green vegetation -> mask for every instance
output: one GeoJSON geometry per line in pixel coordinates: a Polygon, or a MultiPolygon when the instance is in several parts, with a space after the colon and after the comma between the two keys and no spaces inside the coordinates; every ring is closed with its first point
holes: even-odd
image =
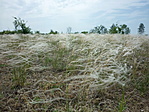
{"type": "Polygon", "coordinates": [[[40,31],[35,31],[35,34],[40,34],[40,31]]]}
{"type": "Polygon", "coordinates": [[[13,84],[13,88],[18,88],[23,87],[26,81],[26,75],[27,75],[24,67],[17,67],[19,68],[14,68],[12,71],[12,81],[14,85],[13,84]]]}
{"type": "Polygon", "coordinates": [[[124,93],[125,91],[123,87],[123,91],[121,99],[118,106],[118,112],[124,112],[125,109],[126,111],[126,102],[124,93]]]}
{"type": "Polygon", "coordinates": [[[14,17],[14,19],[15,19],[13,23],[16,31],[17,33],[21,33],[26,34],[31,33],[31,29],[28,25],[28,27],[26,26],[26,22],[20,18],[14,17]]]}
{"type": "MultiPolygon", "coordinates": [[[[104,34],[130,34],[131,31],[129,27],[125,24],[120,25],[116,24],[113,23],[111,27],[108,30],[105,26],[101,25],[95,27],[89,31],[85,31],[79,32],[85,34],[91,33],[104,34]]],[[[14,17],[14,22],[13,22],[15,29],[14,31],[6,30],[5,30],[1,32],[0,31],[1,36],[3,34],[33,34],[33,32],[32,32],[30,27],[25,25],[27,24],[25,23],[28,23],[24,20],[20,18],[14,17]]],[[[145,30],[145,27],[143,23],[140,23],[138,30],[139,35],[140,34],[144,34],[145,30]]],[[[40,34],[44,35],[51,34],[59,34],[59,32],[58,31],[54,31],[51,29],[52,30],[48,33],[40,33],[40,31],[35,31],[34,34],[40,34]]],[[[68,27],[67,30],[67,32],[65,33],[72,34],[73,34],[72,31],[72,27],[68,27]]],[[[74,32],[74,34],[78,34],[80,33],[78,32],[74,32]]]]}
{"type": "Polygon", "coordinates": [[[26,21],[21,19],[21,18],[14,17],[14,22],[13,22],[15,29],[15,31],[5,30],[1,32],[0,33],[1,34],[16,34],[14,33],[19,34],[32,34],[31,29],[29,26],[27,28],[26,23],[28,22],[24,22],[26,21]]]}
{"type": "Polygon", "coordinates": [[[104,34],[108,33],[107,27],[106,29],[103,25],[99,25],[101,26],[98,26],[91,30],[90,33],[93,33],[104,34]]]}
{"type": "Polygon", "coordinates": [[[117,34],[115,33],[124,34],[129,34],[130,32],[129,26],[128,28],[126,24],[124,24],[119,26],[118,24],[114,25],[116,24],[112,24],[112,26],[110,28],[109,33],[112,34],[117,34]]]}
{"type": "Polygon", "coordinates": [[[3,34],[14,34],[18,32],[15,31],[5,30],[1,32],[0,31],[1,36],[3,34]]]}
{"type": "Polygon", "coordinates": [[[88,31],[83,31],[80,33],[87,34],[88,34],[88,31]]]}
{"type": "Polygon", "coordinates": [[[143,23],[140,23],[138,30],[139,35],[140,34],[143,34],[145,31],[145,27],[143,23]]]}
{"type": "Polygon", "coordinates": [[[58,34],[58,31],[55,31],[51,30],[49,34],[58,34]]]}

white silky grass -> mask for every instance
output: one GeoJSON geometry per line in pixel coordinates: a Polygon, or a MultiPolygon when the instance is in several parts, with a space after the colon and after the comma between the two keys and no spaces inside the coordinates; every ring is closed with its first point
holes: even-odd
{"type": "MultiPolygon", "coordinates": [[[[17,66],[18,64],[25,63],[33,63],[35,64],[34,60],[36,57],[38,61],[40,57],[42,61],[44,55],[48,55],[47,54],[52,56],[54,51],[58,46],[59,48],[57,49],[65,48],[69,50],[70,49],[71,54],[68,58],[72,55],[77,54],[78,58],[69,62],[68,64],[72,64],[75,63],[74,66],[80,67],[84,68],[79,71],[84,72],[84,76],[79,76],[77,73],[75,76],[69,77],[66,80],[79,78],[91,78],[101,80],[105,83],[109,83],[113,78],[113,82],[117,81],[117,82],[121,83],[120,79],[119,78],[124,76],[125,77],[129,74],[129,70],[128,66],[123,63],[117,62],[117,59],[118,55],[128,56],[132,53],[134,48],[139,48],[142,43],[147,40],[148,40],[148,38],[126,35],[102,35],[92,34],[88,35],[78,34],[70,34],[72,35],[65,34],[62,34],[58,35],[48,35],[46,36],[38,35],[34,37],[29,35],[27,40],[21,38],[17,35],[1,36],[0,46],[1,54],[0,53],[1,57],[2,58],[6,56],[14,56],[8,60],[6,61],[8,62],[13,66],[17,66]],[[103,73],[106,78],[102,79],[103,75],[103,73]],[[115,74],[120,76],[115,77],[114,78],[115,74]],[[41,57],[37,56],[41,53],[41,57]],[[53,51],[52,53],[49,52],[53,51]]],[[[44,68],[44,66],[40,66],[40,62],[39,65],[34,66],[34,65],[29,68],[31,69],[35,69],[33,68],[41,67],[40,69],[44,68]]]]}
{"type": "MultiPolygon", "coordinates": [[[[125,35],[114,35],[106,34],[108,35],[88,34],[87,35],[81,34],[61,34],[57,35],[4,35],[0,36],[0,60],[6,59],[6,61],[10,66],[15,67],[29,65],[27,69],[34,72],[47,70],[52,71],[56,70],[62,72],[64,76],[54,76],[53,80],[59,83],[66,83],[69,87],[66,89],[71,89],[75,86],[79,86],[78,90],[72,90],[72,92],[78,91],[87,86],[89,90],[93,88],[98,89],[107,88],[111,85],[117,83],[123,85],[130,81],[129,76],[131,75],[130,70],[131,72],[132,67],[128,66],[126,62],[125,58],[132,54],[134,49],[141,49],[141,44],[149,40],[149,38],[145,36],[125,35]]],[[[44,103],[51,103],[55,101],[62,100],[68,100],[64,95],[60,96],[55,95],[51,99],[44,94],[49,91],[54,91],[52,92],[58,91],[63,94],[67,94],[67,91],[63,90],[59,87],[54,87],[55,89],[52,88],[44,91],[40,91],[42,93],[46,96],[39,100],[35,101],[34,99],[28,98],[28,99],[31,104],[44,103]]],[[[54,82],[46,80],[44,76],[38,79],[33,86],[37,86],[41,84],[50,85],[54,82]]],[[[34,97],[39,95],[39,88],[37,88],[34,93],[34,97]]]]}

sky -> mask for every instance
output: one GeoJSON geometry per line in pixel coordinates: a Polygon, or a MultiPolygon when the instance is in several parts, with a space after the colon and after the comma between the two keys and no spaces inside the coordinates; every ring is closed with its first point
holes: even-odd
{"type": "Polygon", "coordinates": [[[51,29],[55,31],[66,33],[68,27],[71,27],[73,32],[89,31],[95,27],[101,25],[102,25],[109,29],[110,27],[113,23],[122,24],[126,24],[131,30],[131,34],[137,34],[138,30],[139,24],[142,23],[145,25],[145,34],[149,34],[149,0],[0,0],[0,31],[7,30],[14,30],[14,26],[13,24],[14,18],[12,17],[19,17],[26,21],[27,21],[26,25],[31,27],[32,31],[39,31],[45,33],[49,33],[51,29]]]}

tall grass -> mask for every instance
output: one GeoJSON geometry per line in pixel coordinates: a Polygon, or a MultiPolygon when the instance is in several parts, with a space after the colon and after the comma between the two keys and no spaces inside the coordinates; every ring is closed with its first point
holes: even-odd
{"type": "Polygon", "coordinates": [[[127,100],[125,99],[128,95],[126,91],[134,88],[144,94],[148,93],[148,81],[149,79],[147,74],[149,73],[148,64],[148,44],[149,38],[145,36],[121,35],[105,35],[91,34],[87,35],[81,34],[60,34],[58,35],[2,35],[0,38],[0,50],[1,52],[0,57],[0,61],[5,60],[6,65],[9,65],[10,69],[12,69],[11,75],[13,87],[19,87],[19,91],[24,102],[26,108],[31,111],[66,111],[70,112],[79,111],[86,111],[90,112],[97,111],[118,111],[120,112],[127,111],[129,108],[127,100]],[[122,92],[124,86],[127,88],[122,92]],[[118,86],[122,87],[121,89],[118,86]]]}

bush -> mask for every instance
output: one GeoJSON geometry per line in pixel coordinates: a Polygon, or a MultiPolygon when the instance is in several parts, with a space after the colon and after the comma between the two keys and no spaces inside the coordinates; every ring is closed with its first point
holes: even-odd
{"type": "Polygon", "coordinates": [[[21,33],[25,34],[32,33],[31,30],[32,29],[28,26],[27,28],[26,23],[26,22],[20,18],[14,17],[14,19],[15,19],[13,23],[15,27],[15,29],[17,33],[21,33]]]}
{"type": "Polygon", "coordinates": [[[87,34],[88,34],[88,31],[83,31],[80,33],[87,34]]]}
{"type": "Polygon", "coordinates": [[[1,32],[0,33],[1,35],[6,34],[13,34],[18,33],[16,31],[4,30],[1,32]]]}
{"type": "Polygon", "coordinates": [[[58,34],[58,31],[55,31],[51,30],[49,34],[58,34]]]}

